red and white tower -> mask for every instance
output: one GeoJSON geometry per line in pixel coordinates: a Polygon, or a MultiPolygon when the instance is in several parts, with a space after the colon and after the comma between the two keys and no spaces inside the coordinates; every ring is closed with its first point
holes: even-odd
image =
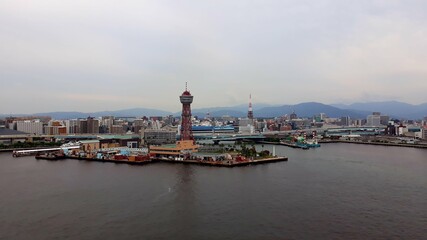
{"type": "Polygon", "coordinates": [[[253,119],[253,111],[252,106],[251,95],[250,93],[249,100],[249,104],[248,113],[247,115],[248,119],[253,119]]]}
{"type": "Polygon", "coordinates": [[[193,97],[187,89],[187,82],[185,90],[180,97],[180,101],[182,104],[182,110],[181,121],[182,119],[180,134],[180,139],[181,141],[186,140],[194,140],[193,133],[192,133],[191,112],[191,108],[190,106],[193,101],[193,97]]]}

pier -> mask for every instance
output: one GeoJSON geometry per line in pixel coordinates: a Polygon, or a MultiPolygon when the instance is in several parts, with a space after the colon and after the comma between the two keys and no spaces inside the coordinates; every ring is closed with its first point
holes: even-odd
{"type": "Polygon", "coordinates": [[[178,160],[166,158],[152,158],[139,161],[123,159],[124,160],[108,159],[102,159],[92,158],[73,156],[65,156],[67,157],[62,157],[54,159],[49,157],[44,158],[39,156],[37,159],[52,160],[66,160],[68,159],[73,160],[77,160],[93,162],[114,163],[119,164],[142,165],[150,163],[162,162],[166,163],[183,164],[188,164],[208,166],[223,167],[234,167],[252,165],[263,164],[284,161],[288,161],[288,157],[273,157],[261,159],[256,159],[252,160],[250,159],[242,161],[231,160],[221,161],[214,161],[192,160],[178,160]]]}
{"type": "Polygon", "coordinates": [[[65,147],[49,148],[32,149],[24,150],[13,151],[13,157],[29,156],[38,154],[42,153],[59,151],[67,149],[69,150],[72,149],[78,149],[81,147],[79,146],[69,146],[65,147]]]}
{"type": "Polygon", "coordinates": [[[252,165],[262,164],[283,161],[288,161],[288,157],[270,157],[272,158],[258,159],[254,160],[238,161],[211,161],[189,160],[184,160],[164,159],[160,158],[156,159],[153,159],[153,162],[161,162],[187,164],[202,165],[206,166],[227,167],[234,167],[252,165]]]}

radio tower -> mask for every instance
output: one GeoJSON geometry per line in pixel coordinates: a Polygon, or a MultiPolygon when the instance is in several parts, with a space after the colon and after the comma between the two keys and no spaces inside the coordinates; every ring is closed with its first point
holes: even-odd
{"type": "Polygon", "coordinates": [[[247,115],[248,119],[253,119],[253,112],[251,99],[251,95],[250,93],[249,100],[249,104],[248,113],[247,115]]]}
{"type": "Polygon", "coordinates": [[[181,118],[182,122],[181,124],[180,139],[181,141],[186,140],[192,140],[194,141],[192,130],[191,115],[191,108],[190,106],[193,101],[193,97],[187,89],[187,82],[186,85],[185,90],[180,97],[180,101],[182,104],[182,113],[181,118]]]}

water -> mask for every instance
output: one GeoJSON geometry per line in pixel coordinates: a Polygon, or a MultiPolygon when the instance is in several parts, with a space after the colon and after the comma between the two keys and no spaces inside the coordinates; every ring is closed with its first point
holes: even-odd
{"type": "MultiPolygon", "coordinates": [[[[276,154],[289,156],[290,161],[236,168],[221,168],[161,163],[138,166],[70,160],[60,161],[36,160],[32,157],[12,158],[10,153],[0,153],[0,239],[232,239],[427,239],[427,150],[417,149],[346,144],[324,144],[320,149],[302,150],[276,146],[276,154]]],[[[273,149],[270,145],[258,145],[258,149],[273,149]]]]}

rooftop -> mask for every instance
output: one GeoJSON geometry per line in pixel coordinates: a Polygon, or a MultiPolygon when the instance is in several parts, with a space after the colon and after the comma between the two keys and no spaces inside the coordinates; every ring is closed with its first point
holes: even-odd
{"type": "Polygon", "coordinates": [[[129,134],[131,135],[99,135],[98,138],[101,139],[129,139],[140,138],[140,135],[133,135],[129,134]]]}
{"type": "Polygon", "coordinates": [[[0,135],[28,135],[28,133],[23,132],[10,129],[6,128],[0,128],[0,135]]]}
{"type": "Polygon", "coordinates": [[[178,146],[175,144],[164,144],[166,145],[162,145],[159,147],[168,148],[175,148],[178,146]]]}
{"type": "Polygon", "coordinates": [[[80,140],[82,141],[78,141],[83,144],[95,143],[99,143],[99,140],[80,140]]]}

